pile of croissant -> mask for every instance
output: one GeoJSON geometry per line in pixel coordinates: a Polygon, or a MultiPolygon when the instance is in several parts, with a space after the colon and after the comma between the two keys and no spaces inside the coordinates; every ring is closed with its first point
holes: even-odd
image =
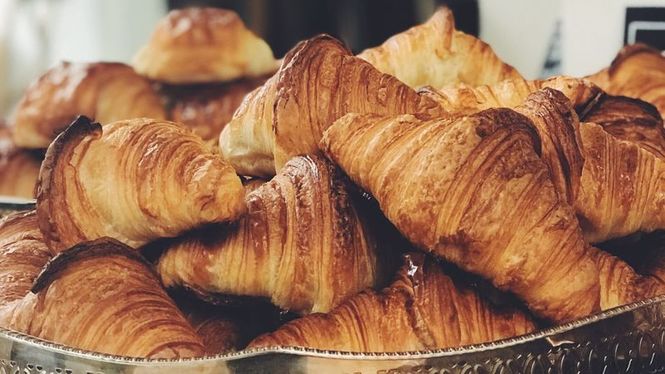
{"type": "Polygon", "coordinates": [[[36,197],[36,210],[9,215],[0,222],[0,326],[71,347],[124,356],[170,358],[208,355],[248,348],[291,346],[354,352],[397,352],[462,346],[517,336],[665,293],[665,162],[665,56],[643,45],[626,46],[606,70],[584,78],[559,76],[544,80],[527,81],[482,41],[456,30],[451,12],[442,7],[429,20],[356,55],[334,37],[319,35],[299,43],[278,61],[267,44],[248,29],[234,12],[219,9],[193,8],[174,11],[162,20],[131,66],[117,63],[63,63],[49,70],[29,88],[0,133],[0,194],[36,197]]]}

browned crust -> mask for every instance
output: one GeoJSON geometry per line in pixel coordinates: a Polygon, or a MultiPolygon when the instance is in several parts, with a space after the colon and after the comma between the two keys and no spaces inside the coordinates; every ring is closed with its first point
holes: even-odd
{"type": "Polygon", "coordinates": [[[642,43],[638,43],[636,44],[628,45],[622,48],[617,55],[613,60],[608,69],[608,73],[611,75],[615,73],[617,69],[621,66],[621,64],[631,57],[636,55],[640,53],[645,53],[661,55],[661,52],[654,48],[642,43]]]}
{"type": "Polygon", "coordinates": [[[112,238],[105,237],[91,241],[78,244],[66,251],[60,253],[51,259],[36,279],[31,290],[33,293],[37,293],[47,287],[58,278],[60,272],[67,268],[72,263],[92,258],[112,256],[123,256],[133,261],[140,262],[158,279],[158,275],[147,260],[131,248],[112,238]]]}
{"type": "MultiPolygon", "coordinates": [[[[41,167],[39,176],[36,187],[36,209],[39,227],[42,232],[49,247],[51,247],[51,242],[60,242],[58,226],[54,220],[53,213],[59,207],[53,206],[54,190],[58,188],[57,182],[55,179],[60,162],[66,158],[69,152],[79,144],[81,140],[88,136],[94,136],[98,138],[102,136],[102,128],[99,123],[95,123],[85,116],[79,116],[66,130],[56,137],[47,150],[46,155],[41,167]]],[[[63,200],[62,204],[67,204],[63,200]]]]}
{"type": "Polygon", "coordinates": [[[487,137],[502,129],[508,127],[513,131],[524,131],[528,134],[532,141],[533,147],[536,153],[540,156],[542,153],[542,144],[539,134],[532,121],[527,117],[511,109],[505,108],[491,108],[473,115],[481,120],[476,128],[476,134],[482,138],[487,137]]]}

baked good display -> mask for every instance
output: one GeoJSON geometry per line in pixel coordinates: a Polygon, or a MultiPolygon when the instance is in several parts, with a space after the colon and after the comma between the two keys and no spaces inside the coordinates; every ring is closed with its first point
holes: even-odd
{"type": "Polygon", "coordinates": [[[202,224],[235,220],[244,212],[244,191],[240,180],[232,168],[218,155],[213,153],[202,140],[180,125],[171,122],[142,118],[113,122],[103,127],[84,117],[78,117],[49,147],[39,175],[37,195],[37,216],[47,244],[52,251],[58,252],[78,243],[109,236],[135,248],[161,237],[173,237],[202,224]]]}
{"type": "Polygon", "coordinates": [[[140,76],[129,65],[105,62],[93,63],[81,63],[63,62],[50,69],[32,84],[26,91],[9,119],[8,123],[12,130],[13,138],[17,146],[25,148],[43,149],[79,115],[85,115],[103,124],[114,121],[142,117],[161,119],[165,118],[163,104],[148,80],[140,76]]]}
{"type": "Polygon", "coordinates": [[[458,347],[510,338],[665,294],[665,143],[660,86],[665,69],[661,54],[643,46],[627,46],[607,69],[587,78],[560,76],[528,81],[477,38],[456,30],[451,11],[439,8],[429,20],[355,56],[341,41],[323,34],[297,43],[279,63],[267,43],[247,29],[236,13],[222,9],[192,8],[171,12],[159,23],[147,45],[136,56],[133,68],[119,63],[64,63],[50,70],[26,91],[7,128],[0,128],[0,194],[29,196],[36,190],[36,210],[14,214],[0,221],[0,327],[72,347],[115,355],[168,359],[220,354],[247,349],[292,346],[355,352],[405,352],[458,347]]]}
{"type": "Polygon", "coordinates": [[[211,82],[224,82],[243,77],[258,77],[272,72],[276,69],[277,63],[268,44],[249,30],[235,12],[229,10],[212,8],[188,8],[172,11],[157,25],[149,41],[134,57],[133,65],[137,72],[153,80],[177,84],[211,82]]]}

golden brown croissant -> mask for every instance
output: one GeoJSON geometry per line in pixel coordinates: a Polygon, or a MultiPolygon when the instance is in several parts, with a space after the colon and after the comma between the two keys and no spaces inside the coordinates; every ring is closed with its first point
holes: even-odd
{"type": "MultiPolygon", "coordinates": [[[[487,86],[475,89],[467,88],[456,91],[428,91],[430,95],[439,95],[440,100],[446,100],[449,104],[443,106],[464,108],[462,112],[472,112],[473,101],[478,103],[478,110],[493,106],[515,106],[524,95],[528,95],[522,105],[517,106],[516,110],[530,118],[534,122],[542,143],[542,157],[550,170],[554,184],[562,197],[575,208],[587,240],[594,243],[640,231],[651,231],[665,227],[665,222],[659,208],[664,186],[658,174],[664,161],[656,155],[659,144],[665,144],[661,120],[648,111],[648,104],[629,99],[604,95],[596,96],[592,103],[583,110],[585,117],[602,121],[603,127],[592,125],[580,126],[577,116],[565,95],[549,88],[529,94],[529,85],[513,84],[507,81],[499,85],[502,89],[492,89],[487,86]],[[620,141],[615,136],[628,140],[637,139],[633,143],[620,141]],[[506,87],[523,87],[512,91],[506,87]],[[614,134],[609,135],[603,128],[614,134]]],[[[568,94],[572,97],[588,97],[588,95],[568,94]]],[[[546,86],[563,86],[546,84],[546,86]]]]}
{"type": "Polygon", "coordinates": [[[110,354],[136,357],[173,358],[204,355],[203,347],[200,339],[163,289],[156,275],[147,262],[129,248],[109,238],[80,244],[53,258],[36,280],[31,293],[0,310],[0,326],[72,347],[110,354]]]}
{"type": "Polygon", "coordinates": [[[665,57],[660,51],[642,44],[627,45],[621,50],[612,62],[609,68],[603,70],[589,77],[592,81],[611,94],[638,98],[651,103],[656,106],[663,117],[665,117],[665,57]]]}
{"type": "Polygon", "coordinates": [[[314,153],[324,130],[335,120],[349,112],[390,114],[413,113],[441,117],[446,113],[431,99],[420,96],[413,90],[390,75],[382,74],[368,63],[356,57],[340,42],[330,36],[320,35],[311,39],[301,42],[287,54],[278,72],[262,86],[248,95],[220,136],[221,152],[241,175],[270,176],[280,169],[286,161],[297,155],[314,153]]]}
{"type": "Polygon", "coordinates": [[[129,66],[118,63],[74,63],[64,62],[49,70],[29,87],[20,101],[9,122],[13,129],[13,137],[18,146],[28,148],[44,148],[79,115],[85,115],[103,124],[118,120],[145,117],[160,119],[165,118],[163,104],[148,80],[138,75],[129,66]]]}
{"type": "Polygon", "coordinates": [[[657,109],[650,104],[641,100],[622,96],[602,95],[592,106],[588,108],[581,118],[585,122],[592,122],[602,126],[610,134],[619,139],[632,142],[661,158],[665,158],[665,127],[663,127],[663,121],[657,109]]]}
{"type": "Polygon", "coordinates": [[[187,302],[188,303],[177,302],[178,306],[201,339],[207,355],[213,355],[231,352],[241,349],[242,339],[239,323],[227,313],[223,313],[216,308],[209,305],[199,305],[199,303],[187,302]]]}
{"type": "Polygon", "coordinates": [[[520,74],[511,66],[501,61],[489,45],[472,36],[456,30],[452,12],[446,8],[439,8],[427,22],[395,35],[388,39],[380,46],[368,49],[357,56],[369,62],[381,72],[392,75],[413,88],[429,85],[439,88],[465,83],[473,86],[496,83],[508,79],[522,78],[520,74]]]}
{"type": "Polygon", "coordinates": [[[170,122],[147,119],[138,119],[115,122],[102,127],[82,116],[63,132],[48,149],[40,174],[37,195],[37,211],[40,227],[50,248],[56,252],[83,241],[109,236],[135,248],[159,237],[174,237],[185,231],[206,223],[234,220],[245,211],[243,188],[239,178],[231,167],[218,155],[212,153],[202,140],[180,125],[170,122]]]}
{"type": "Polygon", "coordinates": [[[351,179],[376,198],[387,218],[415,245],[438,255],[468,271],[485,277],[501,290],[509,290],[524,300],[531,309],[540,316],[555,321],[565,321],[590,314],[599,308],[598,274],[595,265],[587,252],[582,232],[571,208],[559,199],[546,166],[539,158],[540,141],[529,119],[509,109],[490,109],[470,116],[449,120],[421,120],[412,115],[388,116],[350,114],[335,122],[326,132],[321,143],[322,148],[346,173],[351,179]]]}
{"type": "Polygon", "coordinates": [[[38,177],[42,156],[41,152],[20,149],[16,147],[11,137],[9,129],[5,128],[0,123],[0,195],[30,198],[34,197],[35,185],[38,177]]]}
{"type": "Polygon", "coordinates": [[[169,112],[169,120],[186,125],[205,140],[217,142],[221,131],[232,118],[233,114],[247,94],[265,82],[265,78],[245,79],[222,84],[176,85],[163,85],[161,91],[167,97],[169,112]]]}
{"type": "Polygon", "coordinates": [[[590,252],[595,259],[598,268],[601,294],[600,296],[601,308],[604,310],[648,299],[656,296],[665,294],[665,283],[663,283],[656,277],[639,275],[625,262],[618,258],[596,248],[591,248],[590,252]]]}
{"type": "Polygon", "coordinates": [[[268,44],[248,29],[238,15],[230,10],[211,8],[191,8],[171,11],[156,27],[147,45],[142,48],[135,57],[133,64],[137,72],[154,80],[175,83],[223,82],[243,77],[256,77],[275,72],[277,63],[268,44]]]}
{"type": "Polygon", "coordinates": [[[171,244],[159,260],[158,270],[166,287],[181,285],[204,292],[268,298],[278,307],[300,313],[326,312],[346,298],[366,288],[376,284],[378,276],[375,242],[361,215],[353,204],[338,169],[319,156],[303,156],[292,159],[273,180],[263,185],[252,184],[246,197],[248,212],[235,226],[225,228],[213,227],[208,232],[194,233],[171,244]]]}
{"type": "Polygon", "coordinates": [[[43,241],[43,237],[38,226],[35,211],[11,214],[0,221],[0,307],[19,299],[28,294],[34,281],[50,258],[51,254],[43,241]]]}
{"type": "Polygon", "coordinates": [[[440,265],[420,254],[409,254],[394,283],[380,292],[365,291],[349,299],[327,314],[313,314],[291,322],[272,333],[264,335],[251,342],[248,348],[283,346],[301,346],[319,349],[361,352],[392,352],[426,350],[481,343],[526,334],[534,329],[534,324],[529,316],[517,310],[500,310],[488,303],[474,290],[455,281],[443,272],[440,265]]]}

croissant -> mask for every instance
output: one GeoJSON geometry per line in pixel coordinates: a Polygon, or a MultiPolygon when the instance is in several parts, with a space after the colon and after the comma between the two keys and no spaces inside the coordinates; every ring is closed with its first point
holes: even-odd
{"type": "Polygon", "coordinates": [[[591,248],[590,252],[595,259],[599,270],[601,295],[600,297],[601,307],[604,310],[648,299],[657,296],[665,294],[665,284],[656,277],[639,275],[625,262],[618,258],[596,248],[591,248]]]}
{"type": "Polygon", "coordinates": [[[413,88],[429,85],[436,87],[452,86],[463,83],[475,86],[485,84],[493,84],[504,80],[521,78],[520,74],[511,66],[501,61],[489,45],[472,36],[456,30],[452,12],[447,8],[439,8],[426,23],[411,28],[388,39],[380,46],[368,49],[357,56],[367,61],[383,73],[392,75],[413,88]]]}
{"type": "Polygon", "coordinates": [[[529,308],[539,316],[555,321],[564,321],[588,315],[599,308],[598,274],[594,263],[587,252],[582,232],[571,208],[559,199],[546,166],[539,158],[540,141],[532,124],[527,118],[509,109],[490,109],[470,116],[453,119],[422,120],[412,115],[388,116],[350,114],[335,122],[325,133],[321,143],[322,150],[358,185],[375,197],[387,218],[417,247],[430,251],[466,270],[490,280],[498,289],[511,291],[526,302],[529,308]]]}
{"type": "Polygon", "coordinates": [[[375,242],[361,215],[353,204],[339,172],[334,166],[317,156],[294,157],[268,184],[250,185],[246,199],[248,213],[235,226],[224,228],[214,227],[207,232],[193,234],[171,244],[160,258],[157,268],[164,284],[168,287],[183,285],[203,292],[268,298],[279,307],[299,313],[326,312],[346,298],[377,283],[378,274],[375,242]]]}
{"type": "Polygon", "coordinates": [[[340,42],[329,36],[321,35],[299,43],[286,55],[279,71],[262,86],[248,95],[236,112],[232,121],[225,127],[220,136],[221,152],[241,175],[262,176],[272,176],[291,158],[298,155],[314,153],[324,130],[335,120],[349,112],[390,114],[415,113],[438,117],[446,114],[432,99],[423,97],[393,77],[379,72],[368,63],[356,57],[340,42]]]}
{"type": "Polygon", "coordinates": [[[43,242],[43,238],[38,226],[35,211],[10,214],[0,221],[0,308],[11,302],[22,298],[29,293],[34,280],[51,257],[49,250],[43,242]]]}
{"type": "Polygon", "coordinates": [[[259,78],[255,79],[245,79],[222,84],[176,85],[163,85],[161,91],[166,96],[168,103],[169,120],[183,124],[192,129],[194,133],[198,135],[205,140],[217,142],[221,131],[232,118],[233,114],[241,103],[245,95],[264,83],[266,79],[259,78]]]}
{"type": "Polygon", "coordinates": [[[203,355],[203,347],[200,339],[162,288],[151,266],[131,249],[112,239],[101,239],[96,241],[83,243],[53,258],[37,278],[31,292],[21,299],[0,309],[0,326],[72,347],[109,354],[136,357],[173,358],[203,355]]]}
{"type": "Polygon", "coordinates": [[[562,92],[573,104],[577,113],[581,114],[589,106],[593,104],[603,92],[588,80],[563,76],[558,76],[543,80],[535,80],[531,81],[520,78],[508,79],[494,84],[473,86],[463,84],[456,87],[444,88],[424,87],[420,89],[420,93],[436,101],[448,111],[460,114],[472,114],[481,110],[499,107],[506,107],[513,108],[521,104],[529,94],[544,88],[551,88],[562,92]]]}
{"type": "Polygon", "coordinates": [[[129,66],[118,63],[75,63],[63,62],[48,71],[30,86],[22,97],[10,119],[9,124],[13,129],[14,140],[19,147],[30,148],[47,148],[51,141],[79,115],[84,115],[104,124],[114,121],[140,117],[160,119],[165,118],[163,104],[148,80],[138,75],[129,66]]]}
{"type": "Polygon", "coordinates": [[[594,82],[610,94],[627,96],[641,99],[655,105],[661,115],[665,118],[665,58],[660,51],[642,44],[626,45],[617,55],[609,67],[589,77],[594,82]]]}
{"type": "Polygon", "coordinates": [[[13,142],[9,130],[0,124],[0,195],[30,198],[34,197],[34,191],[39,172],[41,161],[41,153],[17,148],[13,142]]]}
{"type": "Polygon", "coordinates": [[[287,346],[300,346],[325,350],[364,352],[391,352],[427,350],[481,343],[525,334],[535,329],[534,323],[529,316],[518,310],[500,310],[488,303],[473,289],[457,282],[444,273],[439,265],[420,254],[409,254],[394,283],[380,292],[365,291],[349,299],[327,314],[312,314],[288,323],[274,332],[261,336],[250,343],[248,348],[287,346]]]}
{"type": "Polygon", "coordinates": [[[661,158],[665,158],[665,128],[660,114],[654,106],[641,100],[622,96],[602,95],[594,105],[590,107],[581,119],[585,122],[592,122],[602,126],[604,130],[619,139],[628,141],[636,144],[648,151],[661,158]]]}
{"type": "MultiPolygon", "coordinates": [[[[663,186],[659,173],[663,159],[656,156],[658,144],[665,144],[661,120],[653,116],[642,104],[629,99],[603,95],[596,97],[593,105],[587,105],[585,117],[603,121],[603,127],[591,124],[580,125],[577,117],[565,95],[549,88],[529,94],[527,89],[511,91],[485,89],[467,89],[467,93],[479,98],[479,109],[493,106],[514,106],[522,95],[528,95],[523,104],[515,109],[530,118],[535,125],[542,143],[542,157],[550,170],[554,184],[561,197],[574,207],[588,241],[596,243],[638,231],[651,231],[665,227],[665,221],[658,207],[662,204],[663,186]],[[640,139],[634,142],[624,142],[609,134],[605,129],[626,139],[640,139]],[[645,138],[649,134],[654,134],[652,138],[645,138]]],[[[451,90],[439,93],[451,102],[464,95],[451,94],[451,90]]],[[[461,100],[469,104],[464,106],[470,111],[472,100],[461,100]]]]}
{"type": "Polygon", "coordinates": [[[223,9],[193,7],[172,11],[158,23],[149,41],[135,56],[133,65],[137,72],[154,80],[178,84],[185,83],[220,82],[228,81],[243,77],[257,77],[276,71],[277,63],[268,44],[249,30],[235,12],[223,9]]]}
{"type": "Polygon", "coordinates": [[[653,278],[662,284],[665,284],[665,231],[658,231],[650,234],[640,233],[635,234],[608,242],[602,243],[604,249],[616,254],[623,260],[624,260],[639,274],[653,278]]]}
{"type": "Polygon", "coordinates": [[[39,223],[47,244],[52,251],[58,252],[80,242],[109,236],[135,248],[159,237],[174,237],[183,232],[206,223],[234,220],[244,212],[242,183],[232,168],[218,155],[212,153],[202,140],[183,127],[174,123],[147,119],[138,119],[114,122],[103,127],[81,116],[59,136],[48,149],[39,177],[37,193],[37,212],[39,223]]]}
{"type": "Polygon", "coordinates": [[[230,316],[229,313],[224,313],[208,305],[199,305],[199,303],[189,302],[179,302],[176,300],[177,307],[181,310],[200,338],[205,348],[206,354],[213,355],[235,351],[241,348],[241,336],[240,327],[238,321],[230,316]]]}

